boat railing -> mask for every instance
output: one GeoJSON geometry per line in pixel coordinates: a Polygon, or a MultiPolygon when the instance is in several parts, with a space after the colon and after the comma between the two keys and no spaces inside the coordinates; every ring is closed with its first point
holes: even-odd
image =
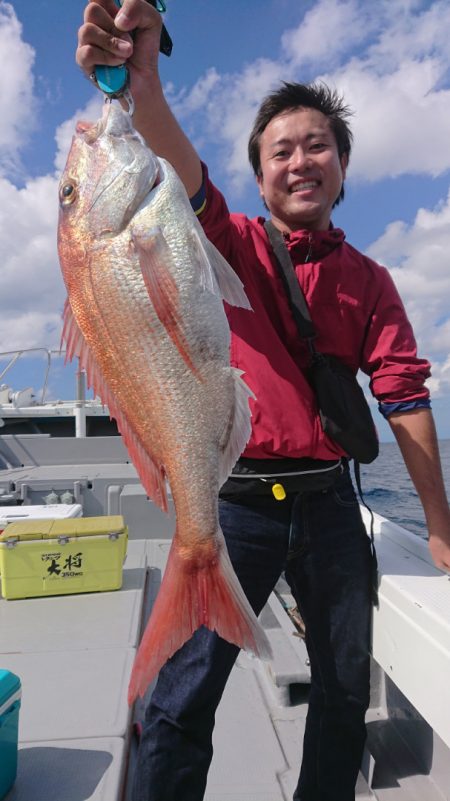
{"type": "Polygon", "coordinates": [[[40,400],[35,401],[40,404],[45,403],[47,395],[49,376],[52,364],[52,359],[57,356],[59,357],[65,355],[64,351],[48,349],[43,347],[36,347],[34,348],[25,348],[20,350],[0,352],[0,363],[9,358],[9,362],[0,373],[0,383],[2,383],[4,378],[12,369],[16,364],[20,358],[41,354],[45,356],[46,366],[40,400]]]}
{"type": "Polygon", "coordinates": [[[48,408],[69,405],[75,418],[76,437],[86,437],[86,419],[87,407],[93,412],[100,406],[104,415],[108,411],[98,399],[87,400],[86,393],[86,376],[85,371],[78,368],[76,372],[76,384],[75,397],[71,402],[59,401],[53,402],[48,399],[49,379],[52,367],[56,359],[65,358],[65,350],[40,347],[34,347],[0,352],[0,365],[6,362],[5,366],[0,369],[0,411],[6,414],[5,409],[15,410],[19,413],[30,407],[36,408],[44,406],[48,408]],[[32,387],[13,391],[11,386],[3,383],[5,378],[9,378],[13,369],[21,359],[34,358],[40,357],[45,364],[42,388],[35,395],[32,387]]]}
{"type": "MultiPolygon", "coordinates": [[[[0,352],[0,364],[8,359],[7,365],[0,372],[0,385],[21,358],[27,358],[35,356],[42,355],[46,364],[42,388],[40,391],[40,397],[36,397],[34,403],[38,405],[46,404],[50,373],[54,359],[65,357],[65,350],[55,349],[51,349],[43,347],[35,347],[31,348],[25,348],[12,351],[8,351],[0,352]]],[[[86,380],[85,371],[78,369],[76,375],[76,401],[84,403],[86,400],[86,380]]]]}

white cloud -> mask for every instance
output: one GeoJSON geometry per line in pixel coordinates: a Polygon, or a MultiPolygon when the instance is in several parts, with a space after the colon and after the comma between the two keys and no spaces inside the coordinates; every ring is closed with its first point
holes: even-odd
{"type": "Polygon", "coordinates": [[[348,2],[336,2],[336,0],[322,0],[307,12],[297,28],[284,34],[281,43],[283,52],[286,59],[291,65],[304,67],[308,62],[314,64],[315,68],[323,64],[329,65],[342,55],[349,52],[367,38],[377,19],[371,13],[371,4],[361,4],[356,0],[348,0],[348,2]]]}
{"type": "Polygon", "coordinates": [[[19,164],[20,151],[33,127],[33,121],[37,106],[33,94],[33,74],[34,50],[22,40],[22,28],[10,3],[0,2],[0,54],[2,63],[8,67],[0,72],[0,91],[3,113],[0,129],[0,259],[2,267],[2,277],[0,327],[0,351],[41,346],[59,346],[61,330],[61,313],[66,294],[57,257],[58,185],[58,174],[64,166],[76,120],[81,117],[94,119],[100,114],[101,98],[97,97],[84,109],[58,128],[56,133],[57,151],[55,162],[57,173],[25,180],[19,188],[7,177],[19,164]]]}
{"type": "Polygon", "coordinates": [[[219,76],[216,71],[211,71],[197,81],[190,93],[186,94],[182,92],[176,97],[172,91],[172,107],[177,117],[186,129],[199,150],[204,143],[213,142],[219,152],[219,158],[235,192],[239,194],[251,176],[247,158],[247,139],[259,105],[264,95],[288,76],[282,64],[268,59],[259,59],[246,66],[241,73],[219,76]]]}
{"type": "Polygon", "coordinates": [[[56,130],[55,137],[57,148],[55,159],[55,168],[59,175],[64,169],[67,157],[75,130],[76,123],[82,120],[91,121],[95,121],[100,117],[103,103],[101,95],[98,93],[90,100],[84,108],[76,110],[72,117],[61,124],[56,130]]]}
{"type": "Polygon", "coordinates": [[[450,390],[450,321],[448,317],[450,302],[450,272],[449,268],[450,240],[450,191],[447,199],[433,210],[420,208],[411,226],[399,221],[390,224],[384,234],[366,251],[370,256],[388,267],[402,298],[415,331],[421,353],[426,354],[433,364],[432,388],[435,394],[450,390]]]}
{"type": "MultiPolygon", "coordinates": [[[[415,62],[410,60],[402,63],[392,74],[381,76],[359,63],[352,63],[333,76],[337,85],[356,112],[352,125],[355,139],[349,175],[350,179],[380,180],[386,177],[395,177],[408,173],[427,174],[436,176],[446,171],[450,166],[450,117],[448,111],[450,100],[450,90],[434,90],[444,73],[444,67],[435,58],[415,62]]],[[[326,81],[331,82],[329,76],[323,76],[326,81]]]]}
{"type": "Polygon", "coordinates": [[[56,254],[56,233],[58,208],[57,197],[57,180],[50,175],[27,182],[23,188],[19,189],[5,179],[0,179],[0,257],[2,265],[2,280],[0,330],[0,350],[4,351],[14,347],[28,347],[46,344],[59,344],[60,311],[65,295],[56,254]]]}
{"type": "Polygon", "coordinates": [[[252,174],[248,163],[247,152],[248,137],[260,102],[269,89],[279,84],[284,74],[280,65],[267,59],[260,59],[247,67],[239,77],[233,76],[224,81],[220,92],[211,97],[207,107],[211,135],[217,138],[219,144],[230,144],[222,154],[223,159],[226,159],[226,169],[234,189],[239,192],[243,185],[243,178],[248,180],[252,174]]]}
{"type": "MultiPolygon", "coordinates": [[[[356,113],[353,123],[355,142],[348,179],[379,180],[387,176],[394,177],[407,173],[419,173],[437,176],[450,167],[450,118],[448,111],[450,100],[450,90],[446,88],[450,63],[448,44],[450,33],[450,5],[446,2],[435,2],[429,7],[422,2],[369,4],[355,1],[351,3],[331,3],[334,7],[334,14],[344,19],[353,13],[357,34],[362,37],[364,25],[371,36],[371,43],[357,56],[352,56],[344,48],[345,36],[343,40],[341,62],[339,67],[320,76],[328,83],[337,86],[356,113]]],[[[331,1],[323,0],[316,7],[318,20],[331,1]]],[[[320,37],[320,30],[316,28],[312,38],[320,37]]],[[[332,57],[339,51],[332,46],[332,57]]],[[[339,42],[341,25],[337,23],[339,42]]]]}
{"type": "Polygon", "coordinates": [[[102,98],[95,96],[87,105],[57,129],[55,137],[57,148],[55,160],[56,173],[28,180],[20,189],[6,178],[0,178],[0,258],[2,266],[2,279],[0,327],[0,351],[6,351],[13,347],[59,346],[62,325],[61,314],[66,294],[57,255],[58,191],[59,174],[64,167],[77,119],[97,119],[101,111],[102,98]]]}
{"type": "Polygon", "coordinates": [[[355,140],[348,180],[379,180],[412,172],[437,176],[450,168],[450,128],[448,75],[450,67],[450,3],[440,0],[431,4],[415,0],[368,2],[364,0],[319,0],[304,16],[297,28],[283,34],[279,59],[259,59],[246,65],[241,72],[223,75],[212,69],[201,77],[189,92],[181,89],[175,106],[183,123],[196,143],[219,145],[221,163],[234,191],[242,189],[251,177],[246,158],[246,144],[256,110],[262,97],[282,80],[322,79],[339,90],[356,113],[353,122],[355,140]]]}
{"type": "Polygon", "coordinates": [[[2,105],[2,121],[0,127],[0,174],[6,174],[17,169],[20,150],[34,128],[34,121],[37,105],[33,95],[33,75],[34,49],[22,40],[22,29],[12,5],[6,2],[0,2],[0,62],[2,66],[0,73],[0,94],[2,105]]]}
{"type": "Polygon", "coordinates": [[[26,181],[20,189],[6,176],[15,174],[20,165],[20,150],[33,130],[37,106],[33,93],[34,80],[33,76],[34,50],[22,40],[22,28],[10,3],[0,2],[0,56],[3,68],[0,72],[0,95],[2,99],[2,123],[0,127],[0,260],[2,267],[2,277],[0,327],[0,350],[8,350],[12,347],[28,347],[50,342],[59,342],[60,316],[58,305],[62,305],[64,293],[56,256],[57,184],[54,176],[44,176],[26,181]]]}
{"type": "Polygon", "coordinates": [[[0,351],[41,346],[59,347],[61,331],[61,314],[66,293],[57,257],[58,180],[65,163],[76,121],[80,119],[95,119],[100,115],[102,102],[101,95],[97,93],[84,109],[80,109],[56,130],[55,173],[31,179],[24,178],[22,187],[17,187],[10,178],[19,165],[20,151],[33,129],[38,104],[33,95],[34,80],[33,76],[34,50],[22,40],[22,29],[12,5],[0,0],[0,56],[4,69],[0,71],[0,95],[2,99],[2,124],[0,128],[0,260],[2,267],[2,284],[0,302],[0,351]]]}
{"type": "Polygon", "coordinates": [[[185,86],[178,92],[172,83],[165,88],[165,94],[175,115],[180,118],[185,118],[196,113],[203,108],[205,102],[205,98],[210,96],[217,86],[221,79],[219,74],[215,68],[210,68],[194,85],[189,91],[185,86]]]}
{"type": "Polygon", "coordinates": [[[390,72],[392,65],[414,58],[418,60],[432,53],[448,64],[448,36],[450,20],[450,7],[446,0],[437,0],[431,3],[420,0],[416,2],[393,3],[389,0],[383,0],[380,9],[378,5],[372,5],[372,12],[380,19],[379,35],[369,49],[368,56],[371,62],[382,72],[390,72]]]}
{"type": "Polygon", "coordinates": [[[338,67],[319,76],[339,89],[356,112],[353,124],[355,143],[348,179],[378,180],[408,173],[418,173],[436,176],[450,168],[450,128],[448,75],[450,66],[448,43],[450,35],[450,4],[439,0],[431,5],[420,2],[391,3],[386,1],[370,5],[363,1],[344,3],[323,0],[314,7],[318,26],[310,33],[314,42],[320,35],[319,23],[327,9],[338,31],[337,40],[343,44],[334,47],[330,37],[331,59],[341,51],[342,57],[338,67]],[[372,39],[356,57],[345,46],[345,37],[340,24],[352,14],[356,31],[356,40],[364,35],[364,26],[372,39]]]}

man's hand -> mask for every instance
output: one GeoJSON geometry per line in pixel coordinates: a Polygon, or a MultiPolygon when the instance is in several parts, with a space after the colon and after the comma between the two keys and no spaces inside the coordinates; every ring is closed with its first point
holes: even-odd
{"type": "Polygon", "coordinates": [[[434,562],[438,568],[450,572],[450,512],[447,521],[444,521],[443,525],[429,525],[429,548],[434,562]]]}
{"type": "Polygon", "coordinates": [[[146,0],[125,0],[120,10],[112,0],[91,0],[85,8],[84,22],[78,33],[77,63],[88,77],[92,74],[96,65],[117,66],[126,62],[130,77],[130,88],[135,107],[133,118],[134,127],[139,131],[149,146],[157,155],[166,159],[173,165],[184,185],[189,197],[193,197],[200,188],[202,181],[202,169],[200,160],[193,146],[176,121],[165,99],[158,73],[158,66],[162,21],[160,13],[146,0]]]}
{"type": "Polygon", "coordinates": [[[130,88],[134,98],[138,99],[142,92],[150,86],[151,78],[158,76],[158,61],[162,21],[160,13],[145,0],[124,0],[123,5],[120,9],[115,5],[114,0],[91,0],[85,8],[84,21],[78,32],[78,45],[76,53],[76,61],[87,76],[91,75],[96,65],[117,66],[126,62],[130,73],[130,88]]]}

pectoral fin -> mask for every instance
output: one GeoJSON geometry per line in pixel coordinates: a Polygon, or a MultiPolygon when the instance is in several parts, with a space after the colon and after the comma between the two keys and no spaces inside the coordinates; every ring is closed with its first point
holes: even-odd
{"type": "Polygon", "coordinates": [[[200,376],[189,351],[189,346],[184,335],[179,305],[179,295],[178,288],[170,268],[172,261],[172,256],[169,246],[160,229],[154,229],[143,235],[133,235],[132,240],[138,256],[141,270],[150,300],[160,321],[188,367],[199,379],[200,376]]]}
{"type": "Polygon", "coordinates": [[[251,308],[241,280],[230,265],[213,244],[208,240],[199,223],[195,221],[197,225],[193,227],[191,234],[192,242],[200,272],[200,282],[204,288],[216,294],[231,305],[247,309],[251,308]]]}
{"type": "Polygon", "coordinates": [[[249,405],[249,398],[255,399],[255,396],[242,378],[242,371],[231,367],[227,367],[223,369],[230,373],[234,384],[234,404],[222,435],[221,446],[221,454],[219,464],[219,486],[223,486],[251,436],[251,413],[249,405]]]}

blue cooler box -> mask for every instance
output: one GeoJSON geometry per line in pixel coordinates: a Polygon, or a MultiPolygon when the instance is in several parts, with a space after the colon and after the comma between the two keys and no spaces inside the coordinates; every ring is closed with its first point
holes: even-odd
{"type": "Polygon", "coordinates": [[[11,788],[15,780],[17,772],[18,730],[18,724],[21,693],[21,683],[19,678],[12,672],[0,669],[0,799],[3,799],[11,788]]]}

